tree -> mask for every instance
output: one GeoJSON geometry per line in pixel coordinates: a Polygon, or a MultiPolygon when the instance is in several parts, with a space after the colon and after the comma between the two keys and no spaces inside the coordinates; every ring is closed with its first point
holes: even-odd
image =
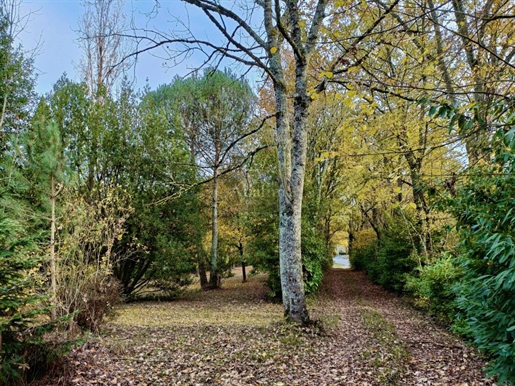
{"type": "Polygon", "coordinates": [[[34,95],[34,84],[32,60],[24,56],[21,47],[15,48],[13,44],[19,21],[14,13],[17,13],[17,3],[4,0],[0,2],[0,151],[6,151],[8,135],[12,133],[19,133],[25,126],[28,122],[30,111],[30,102],[32,102],[34,95]]]}
{"type": "MultiPolygon", "coordinates": [[[[26,342],[28,338],[26,330],[33,322],[35,317],[45,311],[38,304],[42,298],[33,292],[33,280],[26,272],[39,268],[40,263],[35,242],[24,230],[23,222],[16,220],[13,212],[8,215],[4,209],[0,215],[0,364],[0,383],[7,382],[20,376],[20,365],[25,363],[24,352],[26,342]]],[[[0,197],[3,208],[6,204],[13,205],[12,200],[9,204],[5,201],[13,199],[6,192],[5,180],[0,197]]],[[[17,203],[17,208],[22,209],[17,203]]]]}
{"type": "Polygon", "coordinates": [[[123,11],[125,0],[83,0],[84,13],[79,23],[79,44],[83,51],[84,56],[80,64],[81,71],[89,90],[89,95],[96,100],[102,100],[104,94],[108,95],[113,91],[113,87],[120,77],[131,65],[128,61],[118,63],[131,49],[129,42],[123,36],[124,31],[127,27],[123,11]]]}
{"type": "MultiPolygon", "coordinates": [[[[57,197],[61,191],[64,182],[65,166],[60,132],[55,122],[49,121],[48,116],[40,115],[38,119],[34,122],[33,129],[28,133],[28,137],[25,142],[27,154],[29,158],[28,168],[37,183],[37,191],[44,196],[44,206],[51,205],[46,214],[49,213],[50,223],[49,258],[50,269],[51,291],[51,300],[53,308],[51,309],[52,321],[56,321],[57,317],[56,306],[57,308],[57,294],[56,251],[55,242],[56,238],[57,220],[56,210],[57,202],[57,197]]],[[[39,106],[50,113],[44,101],[39,106]]]]}
{"type": "MultiPolygon", "coordinates": [[[[514,88],[512,78],[514,51],[511,42],[514,33],[512,22],[513,6],[511,2],[497,3],[493,1],[479,1],[457,0],[441,3],[431,1],[412,6],[400,2],[399,9],[391,10],[385,22],[381,38],[385,44],[378,44],[374,41],[369,44],[369,53],[363,57],[361,71],[356,71],[356,81],[373,91],[387,95],[396,95],[412,103],[424,100],[431,103],[443,117],[446,108],[458,112],[454,119],[462,123],[473,117],[473,124],[458,124],[458,132],[467,150],[468,162],[473,163],[489,157],[489,152],[485,150],[498,117],[495,107],[495,99],[508,97],[514,88]],[[407,77],[403,74],[407,68],[412,76],[407,77]],[[476,105],[472,111],[462,107],[476,105]],[[379,61],[385,65],[378,66],[379,61]]],[[[391,8],[389,4],[381,0],[373,0],[373,4],[385,12],[391,8]]],[[[365,17],[364,13],[354,12],[355,18],[365,17]]]]}
{"type": "MultiPolygon", "coordinates": [[[[289,319],[301,324],[307,322],[309,318],[306,307],[303,283],[301,251],[301,216],[306,158],[307,136],[306,122],[311,102],[326,86],[327,82],[349,49],[345,49],[329,70],[321,73],[322,80],[312,85],[308,81],[308,70],[313,64],[312,57],[321,38],[321,33],[329,2],[325,0],[320,0],[313,3],[293,0],[277,1],[268,0],[242,4],[229,8],[210,0],[183,0],[188,3],[202,9],[211,22],[216,26],[226,42],[220,45],[193,37],[165,37],[159,31],[153,36],[134,36],[142,42],[147,42],[148,46],[137,50],[140,52],[174,43],[190,45],[199,45],[205,48],[208,60],[220,55],[263,70],[273,83],[276,109],[275,113],[279,170],[279,191],[280,233],[279,242],[283,303],[285,314],[289,319]],[[285,68],[287,64],[283,61],[282,52],[288,46],[294,54],[295,82],[294,91],[290,92],[286,83],[285,68]],[[288,99],[293,101],[293,116],[290,115],[288,99]],[[257,24],[254,15],[259,11],[262,16],[257,24]]],[[[353,40],[357,43],[370,34],[398,2],[397,0],[362,33],[353,40]]],[[[339,43],[335,42],[333,47],[337,51],[339,43]]],[[[169,53],[177,57],[177,51],[169,53]]]]}
{"type": "MultiPolygon", "coordinates": [[[[219,190],[220,176],[229,171],[242,161],[245,156],[241,148],[243,141],[256,130],[250,125],[254,107],[254,97],[248,84],[229,71],[224,72],[208,68],[201,77],[196,74],[184,80],[176,79],[169,87],[168,98],[173,98],[169,103],[176,108],[188,140],[192,159],[200,170],[209,170],[209,176],[202,172],[200,177],[209,180],[211,184],[211,235],[210,288],[216,288],[220,287],[220,275],[218,251],[219,228],[218,224],[219,190]]],[[[165,95],[165,86],[157,92],[165,95]]]]}
{"type": "MultiPolygon", "coordinates": [[[[69,196],[75,201],[91,205],[96,202],[100,204],[115,194],[122,213],[116,212],[102,220],[116,227],[111,221],[121,215],[124,219],[124,227],[119,239],[113,240],[111,260],[113,274],[121,281],[125,295],[132,295],[151,280],[155,285],[173,294],[185,284],[193,268],[192,251],[188,243],[188,239],[194,239],[192,215],[188,209],[195,198],[188,191],[175,200],[166,200],[169,196],[178,197],[184,186],[194,178],[195,169],[189,165],[187,148],[182,128],[177,124],[173,114],[157,103],[150,92],[138,94],[133,91],[126,81],[122,83],[118,96],[106,95],[101,104],[94,101],[84,83],[75,83],[63,78],[55,85],[53,94],[50,98],[51,116],[57,123],[62,134],[66,161],[77,182],[69,196]]],[[[100,252],[105,251],[103,244],[95,242],[100,252]]],[[[88,248],[88,243],[81,244],[84,248],[88,248]]]]}
{"type": "Polygon", "coordinates": [[[38,247],[39,235],[31,226],[31,221],[34,215],[33,210],[24,200],[28,186],[20,170],[25,160],[19,156],[23,134],[27,129],[30,116],[34,82],[32,71],[32,61],[25,57],[21,47],[14,47],[14,40],[19,30],[23,28],[23,17],[19,16],[18,1],[1,0],[0,5],[0,188],[0,364],[0,384],[8,383],[22,377],[27,359],[27,348],[31,342],[38,342],[44,329],[36,320],[37,316],[48,311],[41,306],[42,297],[37,293],[34,277],[28,273],[41,267],[41,251],[38,247]],[[33,329],[31,334],[27,333],[29,327],[33,329]]]}

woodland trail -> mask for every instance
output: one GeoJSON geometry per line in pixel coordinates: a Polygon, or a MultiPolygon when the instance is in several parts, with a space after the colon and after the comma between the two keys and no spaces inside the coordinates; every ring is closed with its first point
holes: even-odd
{"type": "Polygon", "coordinates": [[[266,291],[262,283],[263,277],[255,277],[243,285],[240,276],[225,280],[223,290],[206,292],[194,291],[174,302],[149,302],[124,305],[102,334],[83,346],[73,350],[53,376],[36,384],[40,386],[61,385],[314,385],[452,385],[463,386],[496,385],[480,370],[485,364],[473,350],[422,315],[405,305],[401,300],[372,284],[363,273],[334,268],[326,276],[319,295],[309,299],[310,316],[322,321],[320,325],[300,330],[282,323],[282,306],[265,301],[266,291]]]}

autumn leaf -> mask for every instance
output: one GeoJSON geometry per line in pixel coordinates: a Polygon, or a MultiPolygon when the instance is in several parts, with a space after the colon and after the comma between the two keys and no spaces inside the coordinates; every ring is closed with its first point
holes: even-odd
{"type": "Polygon", "coordinates": [[[417,205],[413,202],[411,202],[407,204],[406,207],[406,208],[411,209],[417,209],[417,205]]]}
{"type": "Polygon", "coordinates": [[[58,384],[92,385],[96,384],[147,385],[209,385],[217,383],[231,385],[358,385],[393,384],[388,380],[397,379],[396,384],[419,385],[422,378],[425,384],[461,384],[464,378],[470,384],[493,386],[495,381],[487,378],[481,369],[485,364],[473,348],[466,346],[455,336],[414,312],[394,295],[375,286],[361,271],[334,269],[327,272],[320,292],[313,301],[311,316],[323,322],[324,330],[318,330],[314,327],[299,328],[282,322],[282,305],[265,301],[266,293],[262,276],[252,278],[243,285],[240,275],[224,280],[224,290],[199,292],[195,289],[173,302],[150,302],[125,304],[99,337],[92,336],[85,346],[74,348],[62,362],[62,368],[30,386],[50,386],[58,384]],[[268,323],[258,323],[268,315],[273,316],[268,323]],[[208,311],[217,315],[206,318],[203,313],[208,311]],[[251,319],[246,314],[257,311],[251,319]],[[405,359],[409,348],[409,360],[405,359]]]}

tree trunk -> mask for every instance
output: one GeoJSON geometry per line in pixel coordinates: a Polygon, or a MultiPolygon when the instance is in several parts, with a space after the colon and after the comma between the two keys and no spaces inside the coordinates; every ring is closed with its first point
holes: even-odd
{"type": "Polygon", "coordinates": [[[285,315],[289,316],[290,292],[288,264],[287,256],[289,252],[285,242],[290,235],[286,232],[290,226],[288,213],[286,188],[287,190],[289,186],[289,181],[288,177],[291,169],[290,162],[290,144],[286,137],[286,132],[290,130],[287,117],[287,104],[286,95],[278,85],[275,89],[277,110],[276,121],[278,140],[279,178],[279,250],[280,270],[282,297],[285,315]]]}
{"type": "Polygon", "coordinates": [[[414,202],[417,206],[418,216],[417,231],[420,242],[420,248],[422,253],[426,258],[432,254],[432,239],[430,229],[430,209],[424,196],[424,184],[420,176],[420,168],[411,170],[411,177],[412,181],[414,202]]]}
{"type": "Polygon", "coordinates": [[[243,277],[242,282],[245,283],[247,282],[246,268],[246,264],[243,260],[241,263],[242,267],[242,275],[243,277]]]}
{"type": "Polygon", "coordinates": [[[463,0],[451,0],[453,8],[454,14],[459,36],[462,42],[465,58],[473,79],[474,102],[481,107],[474,111],[474,117],[477,123],[478,127],[469,132],[462,133],[466,147],[469,165],[474,165],[482,158],[488,160],[490,156],[488,148],[488,131],[486,106],[481,106],[486,101],[487,93],[484,86],[485,80],[482,78],[478,69],[480,65],[478,58],[474,50],[474,46],[471,42],[474,38],[473,36],[471,40],[470,27],[463,0]]]}
{"type": "Polygon", "coordinates": [[[7,100],[8,95],[7,92],[5,96],[4,94],[2,106],[2,110],[0,114],[0,132],[3,126],[3,123],[5,115],[7,100]]]}
{"type": "Polygon", "coordinates": [[[309,104],[309,97],[307,93],[307,68],[300,59],[296,57],[296,90],[294,98],[294,113],[292,147],[292,164],[290,185],[288,190],[289,194],[285,195],[285,205],[280,215],[285,217],[286,230],[283,232],[284,238],[280,244],[280,252],[286,255],[289,290],[288,318],[296,323],[305,324],[309,319],[305,298],[302,267],[301,241],[302,207],[307,148],[307,131],[306,126],[309,104]]]}
{"type": "Polygon", "coordinates": [[[285,9],[284,16],[288,17],[289,27],[287,32],[282,17],[279,2],[275,2],[275,18],[271,0],[263,1],[265,27],[268,39],[267,44],[269,49],[276,48],[270,59],[270,71],[273,75],[274,88],[276,100],[276,121],[279,170],[279,249],[281,284],[285,314],[288,319],[299,324],[305,324],[309,319],[305,299],[302,266],[301,247],[301,222],[303,193],[307,146],[306,123],[310,98],[307,94],[307,67],[310,61],[310,56],[314,48],[327,4],[325,0],[319,0],[308,36],[304,36],[300,24],[300,14],[297,1],[291,0],[284,1],[285,9]],[[293,100],[294,118],[292,131],[289,123],[288,114],[287,94],[280,54],[277,50],[282,42],[282,38],[288,38],[295,53],[295,92],[293,100]]]}
{"type": "Polygon", "coordinates": [[[51,175],[51,223],[50,246],[50,259],[51,281],[51,301],[52,305],[51,312],[51,318],[54,322],[57,318],[57,293],[56,272],[55,249],[56,218],[55,212],[56,200],[57,193],[56,190],[56,185],[55,176],[51,175]]]}
{"type": "Polygon", "coordinates": [[[288,288],[288,295],[287,299],[283,299],[285,310],[285,314],[288,319],[299,324],[305,324],[309,319],[305,299],[302,268],[301,247],[301,207],[302,200],[297,196],[294,202],[291,202],[288,197],[285,197],[284,207],[281,208],[280,219],[281,230],[279,244],[280,261],[285,265],[281,272],[286,276],[286,284],[288,288]]]}
{"type": "Polygon", "coordinates": [[[202,290],[205,290],[209,288],[209,282],[207,277],[206,266],[203,254],[199,251],[198,256],[198,272],[200,281],[200,285],[202,290]]]}
{"type": "Polygon", "coordinates": [[[242,274],[243,278],[242,281],[243,283],[247,282],[246,269],[246,263],[245,263],[243,255],[244,255],[243,245],[241,241],[240,241],[238,245],[239,255],[240,253],[240,259],[242,270],[242,274]]]}
{"type": "Polygon", "coordinates": [[[220,278],[218,264],[218,211],[217,213],[218,205],[218,171],[215,167],[214,174],[212,196],[212,237],[211,260],[210,283],[210,287],[215,289],[220,287],[220,278]]]}
{"type": "Polygon", "coordinates": [[[207,277],[206,266],[206,257],[202,241],[202,232],[199,225],[200,224],[200,220],[198,217],[196,222],[198,227],[196,230],[196,239],[197,261],[198,271],[201,289],[206,291],[209,287],[209,282],[207,277]]]}

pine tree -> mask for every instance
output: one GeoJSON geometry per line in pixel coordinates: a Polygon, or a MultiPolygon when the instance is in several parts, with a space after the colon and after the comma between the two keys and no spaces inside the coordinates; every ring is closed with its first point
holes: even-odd
{"type": "Polygon", "coordinates": [[[65,163],[63,153],[61,137],[58,126],[55,122],[47,120],[45,112],[49,110],[43,100],[38,109],[32,130],[27,134],[26,146],[28,158],[28,163],[27,168],[36,182],[35,191],[40,195],[41,209],[48,214],[45,217],[50,219],[49,265],[50,269],[51,293],[51,300],[53,307],[51,313],[52,319],[54,322],[57,318],[56,308],[57,302],[56,260],[55,253],[56,221],[57,221],[56,210],[57,198],[62,188],[65,177],[65,163]]]}

